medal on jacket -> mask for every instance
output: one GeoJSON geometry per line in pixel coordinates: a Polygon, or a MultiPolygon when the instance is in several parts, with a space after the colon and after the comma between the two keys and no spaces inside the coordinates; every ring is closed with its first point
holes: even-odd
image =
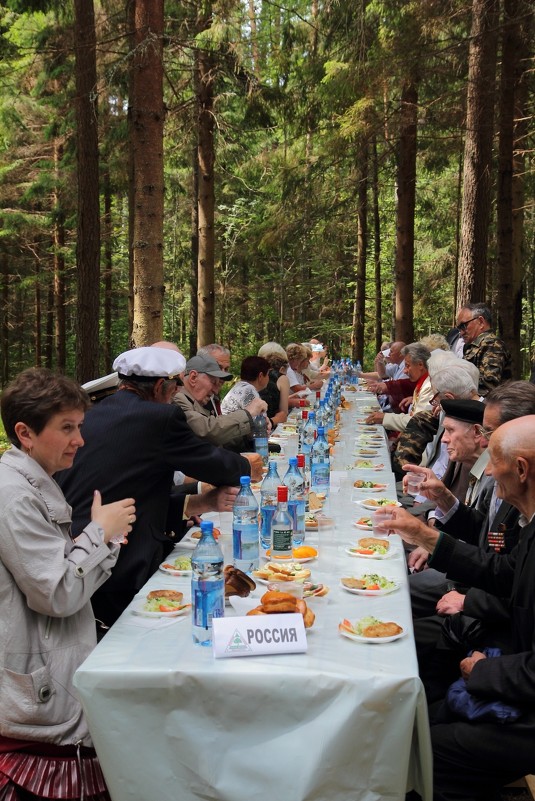
{"type": "Polygon", "coordinates": [[[499,553],[505,548],[505,538],[504,534],[505,530],[505,526],[500,523],[498,531],[489,531],[487,536],[488,540],[489,547],[499,553]]]}

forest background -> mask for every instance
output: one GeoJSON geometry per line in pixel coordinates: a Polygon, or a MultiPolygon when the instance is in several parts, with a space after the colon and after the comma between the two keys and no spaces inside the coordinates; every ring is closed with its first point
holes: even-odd
{"type": "Polygon", "coordinates": [[[516,376],[527,376],[535,333],[535,269],[533,8],[529,0],[207,0],[72,0],[4,0],[0,5],[0,386],[26,366],[40,364],[63,370],[83,381],[111,371],[115,354],[163,338],[175,341],[187,356],[211,340],[231,347],[235,373],[241,359],[269,339],[285,343],[319,337],[333,356],[350,355],[370,363],[383,339],[412,339],[430,332],[448,332],[460,303],[486,300],[492,305],[498,330],[513,352],[516,376]]]}

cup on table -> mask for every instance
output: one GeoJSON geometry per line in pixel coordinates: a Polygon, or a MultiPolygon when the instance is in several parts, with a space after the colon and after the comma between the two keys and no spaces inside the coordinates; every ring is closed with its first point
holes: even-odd
{"type": "Polygon", "coordinates": [[[299,598],[303,598],[303,584],[295,581],[278,581],[274,580],[269,582],[267,586],[269,591],[282,592],[288,593],[295,597],[299,598]]]}
{"type": "Polygon", "coordinates": [[[410,496],[416,497],[419,493],[420,488],[425,479],[425,477],[419,473],[407,472],[406,477],[406,491],[410,496]]]}

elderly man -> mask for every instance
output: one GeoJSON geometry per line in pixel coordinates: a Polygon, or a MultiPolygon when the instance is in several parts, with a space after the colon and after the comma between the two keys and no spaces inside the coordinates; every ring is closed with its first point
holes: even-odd
{"type": "Polygon", "coordinates": [[[243,451],[253,450],[251,443],[252,437],[252,418],[266,409],[268,405],[262,399],[256,398],[245,408],[226,415],[216,414],[214,407],[209,402],[213,393],[218,391],[221,383],[232,378],[231,374],[222,370],[214,359],[203,355],[197,355],[188,360],[183,376],[183,385],[172,401],[181,408],[189,425],[197,436],[205,438],[214,444],[223,446],[232,450],[243,451]]]}
{"type": "Polygon", "coordinates": [[[236,488],[241,475],[251,475],[254,481],[261,477],[262,463],[258,454],[248,454],[247,458],[213,446],[192,432],[181,409],[170,402],[177,389],[177,377],[185,368],[184,356],[174,350],[146,347],[124,352],[113,362],[121,380],[118,391],[89,410],[86,415],[83,430],[86,447],[78,451],[72,469],[56,475],[68,501],[73,507],[73,536],[77,534],[90,518],[90,496],[99,488],[106,503],[125,497],[125,492],[136,499],[137,518],[127,546],[123,547],[111,576],[93,597],[94,615],[108,627],[113,623],[169,552],[173,544],[166,535],[166,524],[175,470],[179,470],[194,478],[219,488],[198,496],[188,496],[187,516],[212,509],[229,510],[237,493],[236,488]]]}
{"type": "Polygon", "coordinates": [[[479,394],[485,397],[490,390],[506,380],[511,379],[511,356],[504,343],[491,331],[492,319],[490,308],[482,303],[473,303],[464,305],[459,311],[457,317],[457,327],[464,342],[463,358],[476,365],[480,372],[479,394]]]}
{"type": "Polygon", "coordinates": [[[405,346],[401,351],[405,361],[405,372],[411,382],[415,382],[410,413],[372,412],[365,421],[370,424],[377,423],[382,423],[386,430],[403,431],[413,415],[421,411],[431,410],[430,402],[433,394],[427,367],[427,362],[431,355],[429,349],[417,342],[405,346]]]}
{"type": "Polygon", "coordinates": [[[520,512],[524,527],[519,543],[509,555],[486,554],[468,544],[428,528],[404,511],[394,510],[395,519],[391,523],[407,542],[424,546],[433,554],[432,561],[437,567],[461,582],[475,585],[499,597],[507,597],[511,632],[509,654],[494,656],[478,649],[460,661],[459,669],[468,691],[476,700],[500,702],[515,707],[521,717],[504,725],[496,719],[466,721],[446,703],[438,710],[430,708],[434,771],[434,797],[436,801],[473,801],[494,796],[496,788],[535,771],[535,750],[533,746],[535,735],[535,416],[531,415],[504,423],[490,436],[488,473],[495,479],[497,496],[514,505],[520,512]]]}

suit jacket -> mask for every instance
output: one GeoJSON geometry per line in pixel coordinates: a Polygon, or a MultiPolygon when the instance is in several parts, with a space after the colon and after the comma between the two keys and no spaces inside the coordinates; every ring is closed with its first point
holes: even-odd
{"type": "Polygon", "coordinates": [[[512,653],[497,658],[480,660],[474,667],[467,682],[468,690],[478,696],[502,700],[526,708],[535,709],[535,519],[522,529],[519,543],[510,554],[483,553],[479,550],[444,533],[433,555],[433,563],[438,569],[446,570],[448,575],[459,581],[477,586],[495,595],[507,597],[511,622],[511,635],[512,653]]]}
{"type": "Polygon", "coordinates": [[[253,450],[252,441],[252,417],[244,408],[225,415],[215,415],[213,406],[204,407],[189,394],[184,387],[174,397],[173,402],[181,408],[191,429],[200,437],[206,438],[211,443],[244,452],[253,450]]]}
{"type": "Polygon", "coordinates": [[[78,534],[89,520],[93,493],[97,489],[101,491],[104,504],[132,496],[136,503],[136,520],[127,545],[123,547],[111,576],[101,587],[100,592],[129,591],[132,596],[141,588],[164,558],[165,546],[169,541],[165,534],[167,516],[174,471],[179,470],[194,478],[217,486],[239,484],[240,475],[251,475],[248,461],[239,455],[212,445],[192,432],[181,409],[172,404],[163,404],[144,400],[131,391],[121,389],[86,412],[82,432],[86,445],[78,451],[72,469],[57,474],[56,478],[73,510],[73,534],[78,534]]]}

